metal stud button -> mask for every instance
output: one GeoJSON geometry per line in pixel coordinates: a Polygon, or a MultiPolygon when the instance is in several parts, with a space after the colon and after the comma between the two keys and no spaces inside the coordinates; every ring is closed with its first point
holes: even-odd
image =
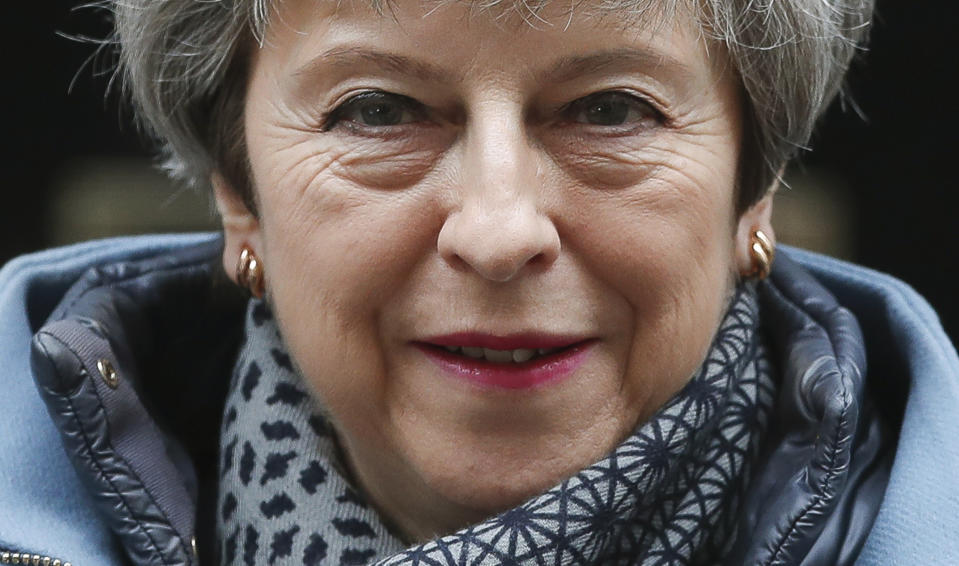
{"type": "Polygon", "coordinates": [[[111,362],[106,359],[100,359],[97,363],[97,367],[104,381],[110,388],[115,389],[117,388],[119,381],[118,375],[111,362]]]}

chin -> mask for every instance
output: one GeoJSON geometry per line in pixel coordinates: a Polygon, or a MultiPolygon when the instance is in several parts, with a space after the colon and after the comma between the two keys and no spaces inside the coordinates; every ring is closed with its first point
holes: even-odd
{"type": "Polygon", "coordinates": [[[629,432],[630,426],[608,420],[602,420],[589,426],[581,426],[580,435],[562,433],[538,434],[487,435],[480,437],[451,437],[444,443],[420,444],[432,447],[428,452],[418,451],[412,456],[420,462],[411,462],[430,491],[457,507],[468,511],[473,523],[517,506],[552,488],[584,468],[600,460],[629,432]]]}
{"type": "Polygon", "coordinates": [[[570,465],[568,470],[555,467],[550,461],[542,464],[525,462],[520,465],[505,462],[496,466],[496,470],[454,469],[438,477],[431,477],[427,480],[433,484],[436,493],[443,495],[452,503],[475,511],[479,519],[491,516],[519,505],[533,497],[548,490],[580,469],[570,465]]]}

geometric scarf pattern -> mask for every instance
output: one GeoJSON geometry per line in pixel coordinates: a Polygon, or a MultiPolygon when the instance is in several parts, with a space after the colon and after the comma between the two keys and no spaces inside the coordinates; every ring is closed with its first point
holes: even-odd
{"type": "Polygon", "coordinates": [[[703,364],[684,388],[603,459],[525,503],[448,536],[405,548],[342,473],[333,432],[319,407],[308,396],[286,353],[268,310],[262,302],[253,301],[247,319],[247,341],[234,372],[222,432],[219,534],[221,564],[375,564],[381,566],[514,564],[531,565],[654,564],[719,564],[735,541],[738,509],[768,423],[776,388],[758,328],[758,304],[752,284],[739,285],[703,364]]]}

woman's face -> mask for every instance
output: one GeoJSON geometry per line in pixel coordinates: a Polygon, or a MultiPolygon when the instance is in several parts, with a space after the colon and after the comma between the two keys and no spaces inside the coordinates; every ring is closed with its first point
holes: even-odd
{"type": "Polygon", "coordinates": [[[747,262],[745,235],[753,224],[766,228],[766,205],[735,216],[734,195],[742,132],[738,84],[719,50],[707,48],[687,17],[660,26],[568,13],[556,3],[524,24],[517,14],[479,14],[462,4],[443,6],[400,0],[383,16],[356,3],[287,1],[252,60],[245,121],[248,151],[259,210],[255,219],[222,182],[216,190],[227,234],[226,266],[232,270],[240,245],[250,244],[265,266],[269,296],[285,340],[304,377],[332,416],[354,474],[376,504],[412,538],[428,538],[518,503],[603,456],[685,384],[701,363],[726,306],[737,271],[747,262]]]}

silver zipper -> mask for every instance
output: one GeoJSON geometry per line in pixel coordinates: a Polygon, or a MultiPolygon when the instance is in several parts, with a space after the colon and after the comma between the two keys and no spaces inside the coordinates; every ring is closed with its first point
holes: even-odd
{"type": "Polygon", "coordinates": [[[65,562],[48,556],[44,556],[36,554],[13,552],[5,551],[0,551],[0,564],[14,564],[34,566],[72,566],[70,562],[65,562]]]}

